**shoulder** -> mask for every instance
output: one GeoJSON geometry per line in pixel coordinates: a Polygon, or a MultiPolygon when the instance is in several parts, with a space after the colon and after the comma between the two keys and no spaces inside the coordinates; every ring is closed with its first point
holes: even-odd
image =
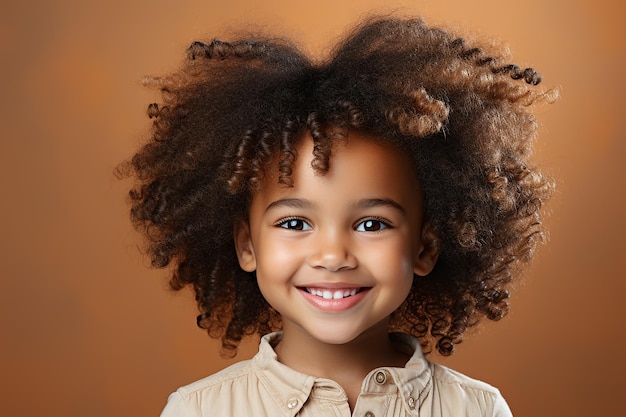
{"type": "Polygon", "coordinates": [[[251,369],[251,360],[246,360],[232,365],[214,374],[179,388],[169,396],[166,406],[160,417],[189,417],[202,416],[207,404],[211,404],[211,408],[217,411],[222,407],[227,408],[240,397],[244,395],[250,379],[254,374],[251,369]]]}
{"type": "Polygon", "coordinates": [[[438,383],[450,386],[455,386],[462,388],[484,392],[494,395],[499,395],[498,389],[487,383],[470,377],[440,364],[432,363],[433,377],[438,383]]]}
{"type": "Polygon", "coordinates": [[[433,392],[434,397],[445,399],[445,403],[452,409],[456,408],[460,406],[466,409],[475,409],[476,413],[469,413],[468,415],[503,417],[510,417],[512,414],[506,402],[498,389],[489,384],[469,377],[461,373],[439,364],[432,364],[433,392]]]}
{"type": "Polygon", "coordinates": [[[398,347],[408,353],[412,353],[412,357],[406,365],[398,375],[404,375],[399,379],[404,381],[406,387],[420,404],[420,415],[437,416],[476,417],[511,417],[511,411],[497,388],[486,383],[469,377],[447,367],[430,361],[425,358],[418,340],[414,337],[406,334],[395,333],[391,334],[398,347]]]}
{"type": "Polygon", "coordinates": [[[249,377],[251,373],[251,360],[246,360],[244,361],[238,362],[216,373],[189,384],[182,387],[178,388],[177,392],[184,396],[196,395],[203,392],[234,383],[241,380],[249,377]]]}
{"type": "Polygon", "coordinates": [[[272,333],[263,337],[259,346],[259,350],[253,358],[236,363],[212,375],[180,388],[170,395],[166,406],[160,417],[200,417],[230,415],[240,416],[255,415],[280,415],[281,406],[287,403],[279,391],[275,386],[276,378],[286,380],[294,379],[275,369],[280,367],[271,343],[280,337],[280,333],[272,333]]]}

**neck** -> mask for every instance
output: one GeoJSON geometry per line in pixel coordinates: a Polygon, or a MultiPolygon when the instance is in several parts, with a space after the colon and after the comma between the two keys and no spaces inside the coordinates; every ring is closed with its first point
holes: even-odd
{"type": "Polygon", "coordinates": [[[386,366],[401,367],[405,365],[408,360],[409,356],[399,351],[393,346],[387,331],[387,323],[383,322],[369,329],[350,342],[343,344],[329,344],[314,338],[297,326],[285,323],[283,331],[283,338],[275,348],[280,362],[300,372],[317,377],[330,379],[342,386],[348,397],[351,408],[353,410],[363,379],[373,369],[386,366]]]}

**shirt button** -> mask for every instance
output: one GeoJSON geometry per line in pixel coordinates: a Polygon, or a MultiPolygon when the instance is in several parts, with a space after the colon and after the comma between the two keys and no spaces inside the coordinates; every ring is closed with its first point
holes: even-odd
{"type": "Polygon", "coordinates": [[[414,409],[416,405],[416,401],[413,397],[409,397],[408,400],[408,405],[410,409],[414,409]]]}
{"type": "Polygon", "coordinates": [[[299,400],[296,398],[292,398],[287,401],[287,406],[289,409],[293,409],[297,407],[299,403],[299,400]]]}
{"type": "Polygon", "coordinates": [[[375,417],[374,413],[373,413],[369,411],[367,411],[364,415],[364,417],[375,417]]]}
{"type": "Polygon", "coordinates": [[[375,378],[375,382],[381,385],[385,383],[387,379],[387,376],[385,372],[383,371],[378,371],[375,375],[374,380],[375,378]]]}

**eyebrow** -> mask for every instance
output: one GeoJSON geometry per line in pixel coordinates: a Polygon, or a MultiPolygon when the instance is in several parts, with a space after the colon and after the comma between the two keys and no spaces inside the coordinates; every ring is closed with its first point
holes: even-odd
{"type": "Polygon", "coordinates": [[[402,205],[391,199],[382,198],[370,198],[368,199],[363,199],[358,201],[355,205],[356,208],[364,209],[371,208],[382,207],[380,206],[386,207],[390,207],[395,209],[405,214],[405,210],[402,205]]]}
{"type": "Polygon", "coordinates": [[[294,198],[289,198],[287,199],[282,199],[274,201],[267,206],[266,212],[270,210],[278,207],[301,208],[311,208],[314,206],[313,203],[307,200],[294,198]]]}
{"type": "MultiPolygon", "coordinates": [[[[391,199],[381,198],[369,198],[365,199],[361,199],[354,204],[354,207],[358,209],[364,209],[380,207],[390,207],[399,211],[405,214],[405,210],[402,205],[391,199]]],[[[269,211],[275,208],[282,207],[305,209],[314,208],[314,204],[307,199],[289,198],[287,199],[282,199],[274,201],[268,205],[265,211],[269,211]]]]}

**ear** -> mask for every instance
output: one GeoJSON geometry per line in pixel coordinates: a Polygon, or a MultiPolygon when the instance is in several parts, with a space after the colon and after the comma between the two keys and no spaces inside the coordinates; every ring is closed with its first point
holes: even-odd
{"type": "Polygon", "coordinates": [[[414,273],[420,276],[426,276],[432,271],[437,261],[439,253],[439,243],[437,235],[430,224],[431,223],[425,223],[422,228],[421,238],[418,246],[418,250],[415,255],[414,262],[414,273]]]}
{"type": "Polygon", "coordinates": [[[242,219],[235,222],[234,229],[234,235],[235,247],[240,267],[247,272],[252,272],[256,270],[256,258],[254,248],[250,234],[250,230],[248,221],[242,219]]]}

